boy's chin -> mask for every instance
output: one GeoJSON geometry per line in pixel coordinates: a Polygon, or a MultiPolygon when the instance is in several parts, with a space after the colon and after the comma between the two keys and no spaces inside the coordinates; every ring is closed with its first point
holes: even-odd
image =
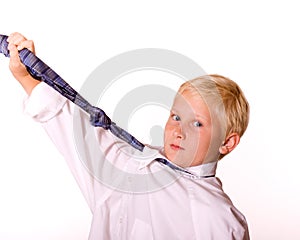
{"type": "Polygon", "coordinates": [[[183,161],[183,157],[178,154],[174,154],[166,152],[164,154],[167,159],[174,164],[178,166],[183,168],[190,167],[192,163],[193,162],[187,161],[183,161]]]}
{"type": "Polygon", "coordinates": [[[203,164],[203,160],[195,159],[192,161],[185,161],[181,159],[183,158],[174,158],[173,160],[169,160],[173,163],[180,167],[185,168],[198,166],[203,164]]]}
{"type": "Polygon", "coordinates": [[[182,159],[174,158],[173,159],[169,159],[171,162],[178,166],[183,168],[187,168],[189,167],[196,166],[192,163],[194,162],[186,161],[182,161],[182,159]]]}

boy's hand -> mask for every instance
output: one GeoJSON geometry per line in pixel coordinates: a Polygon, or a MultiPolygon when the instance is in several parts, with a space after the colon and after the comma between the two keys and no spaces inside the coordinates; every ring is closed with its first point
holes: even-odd
{"type": "Polygon", "coordinates": [[[23,48],[27,48],[35,54],[34,44],[32,40],[27,40],[24,36],[19,33],[12,33],[8,38],[7,40],[9,44],[8,43],[8,48],[10,52],[10,59],[9,66],[10,70],[15,78],[18,80],[22,80],[24,78],[28,77],[29,73],[27,72],[26,67],[22,64],[20,60],[18,51],[22,50],[23,48]]]}
{"type": "Polygon", "coordinates": [[[24,36],[19,33],[12,33],[8,38],[7,40],[9,44],[8,43],[8,48],[10,52],[10,60],[9,67],[13,75],[19,82],[22,86],[28,95],[30,95],[32,91],[32,90],[41,82],[31,77],[26,68],[21,62],[20,60],[18,51],[22,50],[23,48],[27,48],[35,54],[34,44],[32,40],[27,40],[24,36]]]}

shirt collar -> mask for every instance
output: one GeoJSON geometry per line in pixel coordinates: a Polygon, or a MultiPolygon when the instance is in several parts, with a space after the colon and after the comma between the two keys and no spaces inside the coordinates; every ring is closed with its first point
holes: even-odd
{"type": "MultiPolygon", "coordinates": [[[[217,165],[217,161],[214,162],[206,163],[196,166],[186,168],[182,168],[171,162],[172,164],[178,167],[178,169],[182,169],[184,171],[176,170],[176,171],[184,176],[189,177],[194,179],[201,178],[205,178],[213,176],[215,176],[216,172],[217,165]]],[[[147,152],[151,151],[151,153],[156,152],[155,156],[150,159],[146,159],[140,162],[139,169],[145,168],[146,167],[151,164],[151,163],[156,162],[155,158],[166,158],[163,153],[163,148],[153,148],[149,146],[145,146],[144,150],[148,151],[147,152]]],[[[171,161],[167,160],[168,161],[170,162],[171,161]]]]}
{"type": "Polygon", "coordinates": [[[188,171],[194,175],[198,177],[206,177],[215,176],[217,167],[217,161],[214,162],[206,163],[200,165],[187,168],[184,168],[188,171]]]}

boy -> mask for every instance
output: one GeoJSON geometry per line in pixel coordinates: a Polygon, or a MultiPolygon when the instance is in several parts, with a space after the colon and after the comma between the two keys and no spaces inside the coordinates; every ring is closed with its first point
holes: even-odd
{"type": "Polygon", "coordinates": [[[32,78],[20,62],[17,49],[27,48],[34,52],[34,44],[17,32],[9,36],[10,68],[14,76],[24,88],[28,95],[25,105],[25,112],[43,125],[47,133],[66,160],[84,195],[93,214],[93,219],[89,239],[206,239],[234,240],[250,239],[245,218],[234,206],[223,190],[220,180],[215,177],[217,161],[233,150],[238,144],[240,139],[247,127],[249,115],[249,106],[241,90],[233,81],[218,75],[203,76],[183,84],[176,95],[165,129],[163,149],[154,149],[147,145],[142,153],[117,140],[106,130],[90,126],[88,118],[84,112],[78,111],[81,124],[76,136],[81,136],[80,145],[74,143],[74,136],[73,122],[74,106],[47,85],[32,78]]]}

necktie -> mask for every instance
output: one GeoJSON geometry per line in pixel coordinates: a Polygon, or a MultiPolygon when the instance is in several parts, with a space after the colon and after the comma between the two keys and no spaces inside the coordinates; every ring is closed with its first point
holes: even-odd
{"type": "Polygon", "coordinates": [[[214,174],[210,175],[208,175],[198,176],[187,170],[174,164],[166,159],[162,158],[156,158],[155,160],[162,163],[163,164],[173,169],[174,170],[178,171],[185,174],[189,176],[201,178],[206,178],[215,177],[215,175],[214,174]]]}
{"type": "MultiPolygon", "coordinates": [[[[129,144],[140,151],[143,151],[144,145],[140,142],[134,137],[126,131],[118,126],[107,116],[103,110],[97,107],[93,106],[86,100],[74,89],[65,81],[53,70],[40,59],[27,49],[22,49],[19,53],[20,58],[22,62],[26,67],[28,72],[36,79],[44,82],[50,86],[82,109],[90,115],[90,122],[93,126],[97,127],[101,127],[112,132],[116,136],[129,144]]],[[[163,158],[156,158],[155,160],[164,164],[169,167],[173,169],[190,175],[195,175],[184,169],[177,166],[163,158]]],[[[8,43],[7,40],[8,36],[0,35],[0,53],[4,54],[7,57],[9,57],[8,43]]],[[[211,176],[204,176],[207,177],[213,177],[211,176]]]]}
{"type": "MultiPolygon", "coordinates": [[[[47,65],[30,51],[28,49],[24,49],[19,52],[20,58],[22,62],[26,67],[29,73],[36,79],[44,82],[60,93],[62,95],[74,103],[90,115],[90,121],[93,126],[97,127],[101,127],[112,132],[116,136],[129,144],[138,150],[143,151],[144,145],[126,131],[118,126],[107,116],[103,110],[97,107],[93,106],[86,100],[54,71],[47,65]]],[[[7,57],[9,57],[8,44],[7,40],[8,36],[0,35],[0,53],[2,53],[7,57]]]]}

